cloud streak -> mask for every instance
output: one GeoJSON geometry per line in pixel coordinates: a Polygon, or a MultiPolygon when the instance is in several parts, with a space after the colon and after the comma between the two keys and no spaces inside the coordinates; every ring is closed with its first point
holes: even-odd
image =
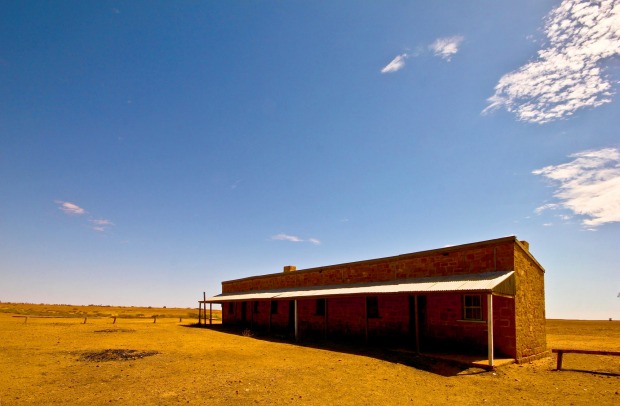
{"type": "MultiPolygon", "coordinates": [[[[432,51],[434,55],[443,59],[449,62],[452,56],[458,52],[460,45],[465,38],[459,35],[455,36],[438,38],[427,47],[432,51]]],[[[425,52],[426,47],[419,47],[416,51],[410,52],[405,52],[398,55],[380,70],[381,74],[392,73],[402,70],[405,67],[407,59],[419,57],[425,52]]]]}
{"type": "MultiPolygon", "coordinates": [[[[71,216],[79,216],[83,215],[88,212],[83,208],[74,203],[70,202],[57,200],[55,202],[64,213],[71,216]]],[[[93,231],[102,232],[106,231],[110,227],[115,225],[113,222],[107,219],[97,219],[92,217],[87,220],[91,223],[93,231]]]]}
{"type": "Polygon", "coordinates": [[[274,235],[270,238],[273,240],[286,241],[298,243],[301,242],[308,242],[314,245],[320,245],[321,241],[315,238],[310,238],[306,240],[301,238],[297,236],[282,233],[274,235]]]}
{"type": "Polygon", "coordinates": [[[55,201],[59,205],[59,209],[63,211],[65,214],[70,215],[82,215],[86,213],[86,211],[82,208],[75,204],[71,202],[59,201],[55,201]]]}
{"type": "Polygon", "coordinates": [[[552,10],[546,18],[545,31],[549,46],[538,51],[537,58],[518,69],[501,77],[495,88],[495,94],[488,99],[489,105],[482,111],[483,115],[501,107],[516,115],[519,120],[536,123],[544,123],[572,116],[577,110],[588,107],[596,107],[611,101],[612,87],[609,80],[604,76],[600,65],[606,59],[620,55],[620,1],[616,0],[593,2],[586,0],[564,0],[558,7],[552,10]]]}
{"type": "Polygon", "coordinates": [[[409,56],[405,53],[404,53],[397,56],[390,62],[384,67],[380,70],[382,74],[388,73],[392,73],[401,70],[405,65],[405,61],[408,57],[409,56]]]}
{"type": "Polygon", "coordinates": [[[573,160],[565,164],[547,166],[533,171],[532,174],[544,176],[557,186],[554,195],[558,202],[546,204],[538,208],[534,211],[539,214],[546,210],[567,209],[578,215],[583,216],[582,225],[593,229],[607,223],[620,222],[620,151],[615,148],[605,148],[597,150],[585,151],[570,155],[573,160]]]}
{"type": "Polygon", "coordinates": [[[439,57],[449,62],[451,59],[451,57],[457,53],[460,45],[465,38],[462,36],[454,36],[450,37],[445,37],[437,39],[428,47],[433,51],[434,55],[439,57]]]}

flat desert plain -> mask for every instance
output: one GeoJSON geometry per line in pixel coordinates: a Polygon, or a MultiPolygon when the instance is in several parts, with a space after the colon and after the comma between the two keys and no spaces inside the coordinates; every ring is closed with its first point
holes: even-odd
{"type": "MultiPolygon", "coordinates": [[[[0,405],[38,404],[87,405],[112,404],[206,404],[210,405],[251,404],[373,405],[386,404],[529,404],[620,405],[620,357],[570,354],[564,356],[564,371],[555,371],[555,356],[525,364],[504,366],[492,372],[419,357],[412,354],[349,345],[322,343],[318,345],[301,344],[223,331],[218,325],[213,328],[193,328],[197,311],[188,309],[122,308],[88,306],[21,305],[0,303],[0,405]]],[[[601,321],[547,320],[548,348],[573,348],[620,351],[620,321],[601,321]]]]}

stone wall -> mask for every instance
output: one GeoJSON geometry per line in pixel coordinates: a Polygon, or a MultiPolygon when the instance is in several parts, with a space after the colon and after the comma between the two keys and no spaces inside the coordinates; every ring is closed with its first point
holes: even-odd
{"type": "Polygon", "coordinates": [[[227,293],[295,287],[336,285],[343,284],[384,281],[413,278],[478,273],[507,270],[513,270],[514,264],[514,236],[495,240],[429,251],[371,260],[283,273],[273,274],[222,282],[222,292],[227,293]]]}
{"type": "Polygon", "coordinates": [[[526,246],[517,243],[514,248],[516,289],[515,303],[516,351],[517,360],[534,359],[547,354],[546,339],[546,326],[544,280],[544,270],[530,254],[526,246]]]}

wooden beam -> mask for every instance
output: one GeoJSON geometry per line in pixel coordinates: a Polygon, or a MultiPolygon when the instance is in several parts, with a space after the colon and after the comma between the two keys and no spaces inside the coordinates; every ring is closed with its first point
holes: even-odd
{"type": "MultiPolygon", "coordinates": [[[[209,303],[210,308],[209,306],[210,311],[209,316],[209,323],[211,326],[212,322],[212,303],[209,303]]],[[[205,323],[206,325],[206,321],[205,319],[205,323]]],[[[205,311],[206,313],[206,308],[205,311]]],[[[205,305],[206,307],[206,304],[205,305]]]]}

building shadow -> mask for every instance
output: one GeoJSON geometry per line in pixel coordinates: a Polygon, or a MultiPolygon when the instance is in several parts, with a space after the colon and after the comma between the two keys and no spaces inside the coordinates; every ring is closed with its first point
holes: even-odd
{"type": "Polygon", "coordinates": [[[359,340],[340,338],[336,340],[311,337],[296,341],[293,337],[286,334],[269,334],[237,326],[227,326],[220,324],[207,325],[189,324],[181,327],[207,329],[221,333],[248,337],[267,342],[293,344],[301,347],[333,352],[335,354],[341,353],[374,358],[384,361],[403,365],[446,377],[461,375],[473,375],[489,372],[490,369],[476,365],[471,361],[480,357],[449,353],[444,351],[440,353],[426,352],[419,354],[409,348],[401,346],[388,346],[384,341],[367,343],[359,340]]]}

